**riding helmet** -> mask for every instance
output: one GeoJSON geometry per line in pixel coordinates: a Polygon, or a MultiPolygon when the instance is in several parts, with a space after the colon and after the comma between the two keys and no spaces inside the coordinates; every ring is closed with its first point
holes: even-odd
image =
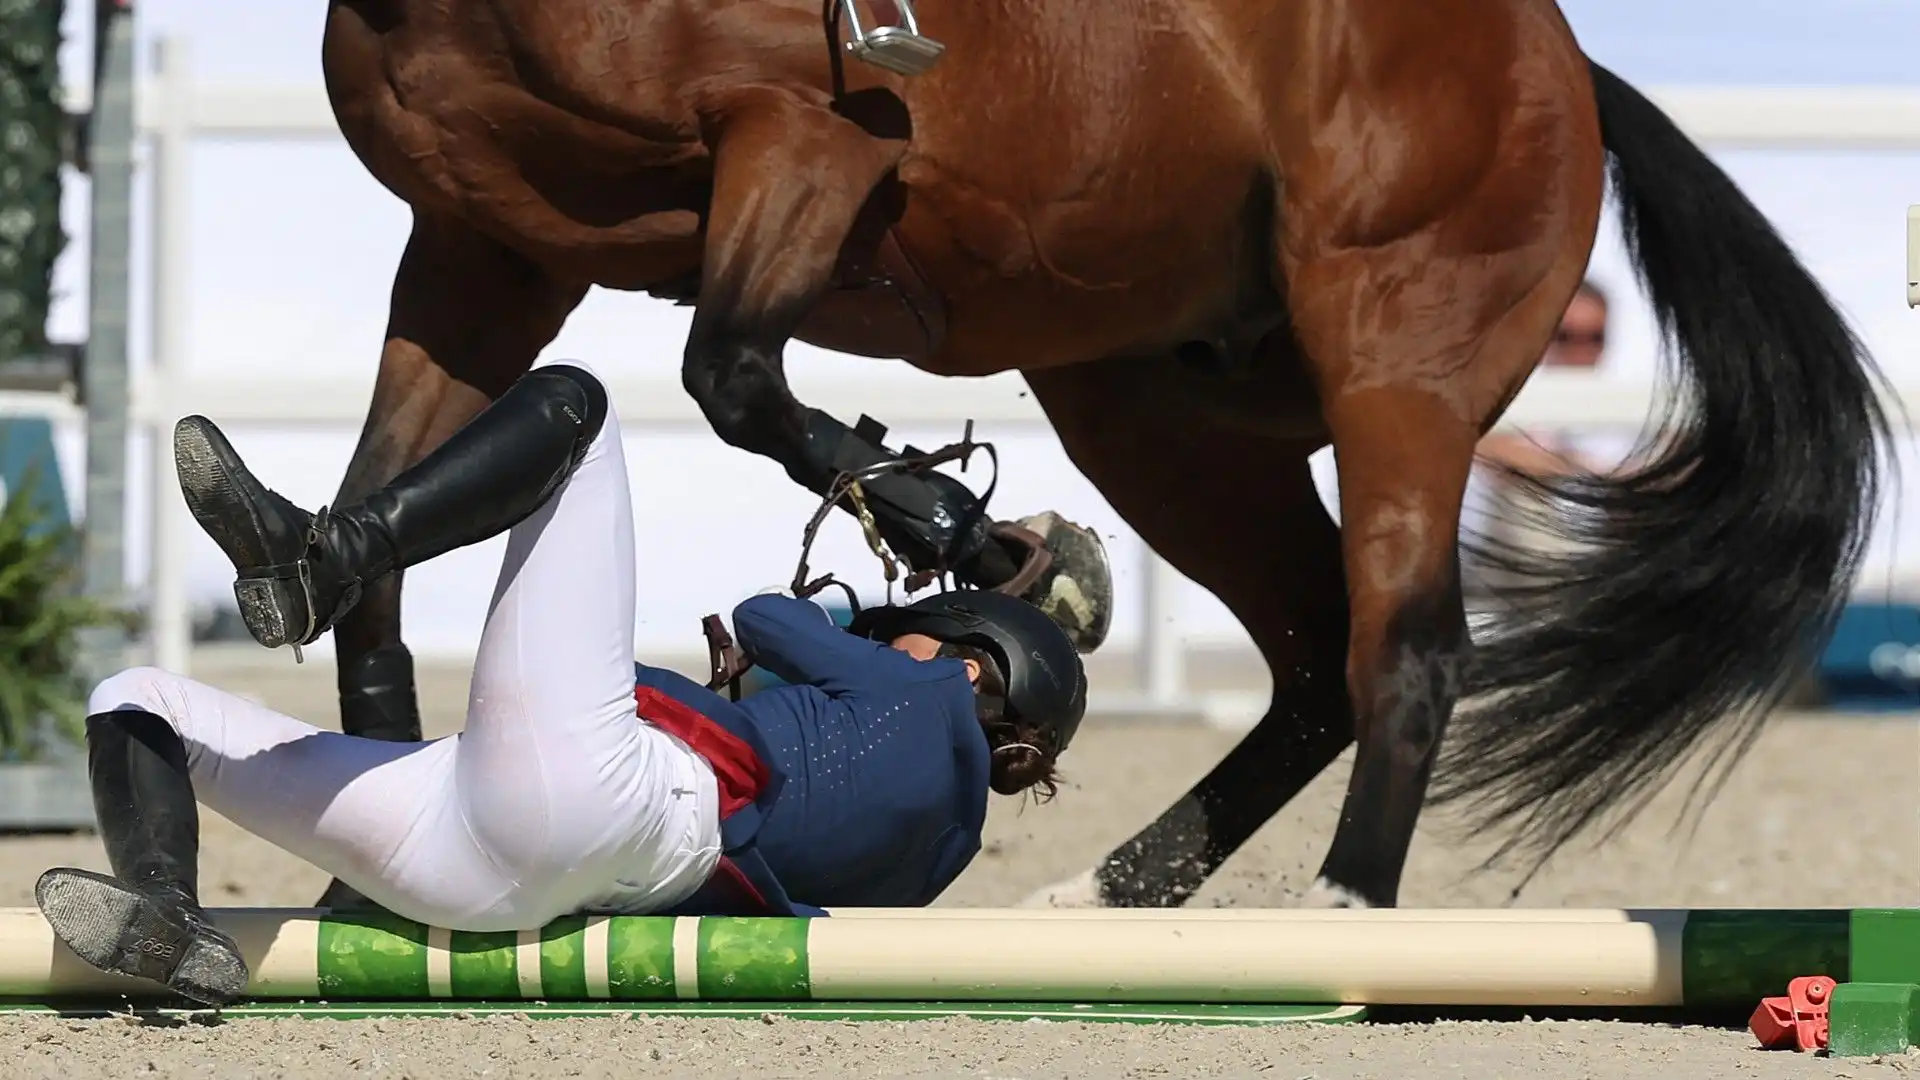
{"type": "Polygon", "coordinates": [[[946,643],[979,647],[997,660],[1007,685],[1006,708],[1010,718],[1030,724],[1048,734],[1055,754],[1067,748],[1086,712],[1087,679],[1079,654],[1065,632],[1037,607],[1019,598],[993,591],[966,589],[941,593],[907,605],[867,608],[854,617],[847,629],[851,633],[880,642],[916,632],[946,643]]]}

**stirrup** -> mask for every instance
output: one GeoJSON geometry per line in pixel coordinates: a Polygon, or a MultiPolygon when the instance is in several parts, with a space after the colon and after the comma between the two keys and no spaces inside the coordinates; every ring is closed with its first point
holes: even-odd
{"type": "MultiPolygon", "coordinates": [[[[297,586],[299,599],[306,612],[305,626],[296,634],[290,634],[290,645],[297,664],[304,662],[303,647],[318,640],[319,636],[338,622],[361,599],[365,583],[358,577],[351,578],[344,584],[342,596],[324,618],[317,607],[312,577],[312,557],[323,542],[323,531],[330,513],[329,507],[322,506],[313,515],[308,525],[303,550],[294,563],[252,567],[236,567],[238,584],[248,581],[265,582],[286,581],[297,586]]],[[[285,601],[290,595],[272,597],[273,606],[285,620],[285,601]]]]}
{"type": "MultiPolygon", "coordinates": [[[[316,607],[311,575],[311,554],[320,548],[323,541],[323,531],[330,515],[330,509],[323,505],[314,515],[308,527],[306,550],[297,564],[300,584],[308,614],[307,625],[302,637],[309,643],[318,639],[319,635],[330,629],[354,607],[363,595],[364,583],[358,575],[346,580],[341,597],[323,621],[316,607]]],[[[302,662],[300,645],[295,645],[296,662],[302,662]]]]}
{"type": "Polygon", "coordinates": [[[847,52],[858,59],[904,76],[917,76],[931,69],[945,49],[942,44],[920,34],[910,0],[893,0],[900,13],[901,25],[878,25],[869,30],[862,25],[857,8],[859,0],[838,0],[849,24],[850,38],[845,45],[847,52]]]}

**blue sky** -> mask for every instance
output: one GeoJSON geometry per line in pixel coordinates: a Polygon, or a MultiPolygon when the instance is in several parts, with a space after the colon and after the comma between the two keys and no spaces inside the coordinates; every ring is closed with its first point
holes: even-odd
{"type": "MultiPolygon", "coordinates": [[[[1920,5],[1906,0],[1566,0],[1560,5],[1588,53],[1629,79],[1673,83],[1889,84],[1914,82],[1914,43],[1920,40],[1920,5]]],[[[212,79],[317,81],[318,43],[326,0],[141,0],[139,7],[144,31],[189,34],[200,50],[199,66],[212,79]]],[[[69,24],[78,40],[91,17],[91,5],[70,4],[69,24]]],[[[70,70],[84,71],[84,46],[76,44],[70,70]]],[[[930,5],[956,0],[926,0],[930,5]]]]}
{"type": "MultiPolygon", "coordinates": [[[[206,144],[194,154],[190,336],[195,369],[255,374],[281,363],[366,377],[377,357],[388,281],[406,231],[405,209],[370,180],[341,144],[206,144]]],[[[1561,5],[1589,54],[1638,84],[1843,85],[1920,83],[1920,0],[1569,0],[1561,5]]],[[[696,647],[696,619],[791,574],[794,540],[812,504],[773,467],[707,439],[629,436],[627,444],[637,498],[678,504],[700,498],[689,476],[754,491],[754,506],[692,527],[668,527],[663,516],[641,512],[641,648],[696,647]]],[[[1902,219],[1908,202],[1920,202],[1920,155],[1737,152],[1717,156],[1782,228],[1895,374],[1920,379],[1920,315],[1904,308],[1902,219]]],[[[141,0],[142,38],[165,32],[191,38],[198,79],[211,84],[319,84],[318,52],[325,0],[141,0]]],[[[1134,586],[1138,544],[1045,433],[987,433],[1000,442],[1007,475],[995,502],[1004,512],[1054,506],[1108,533],[1124,589],[1134,586]]],[[[634,297],[595,293],[551,350],[630,370],[675,370],[687,313],[634,297]]],[[[499,551],[497,542],[451,556],[408,575],[409,640],[422,652],[464,652],[476,640],[499,551]]],[[[329,499],[352,447],[354,432],[292,434],[247,429],[236,436],[260,473],[293,498],[313,503],[329,499]]],[[[1612,365],[1629,378],[1651,365],[1653,339],[1609,217],[1596,250],[1592,272],[1621,297],[1612,365]]],[[[84,323],[84,184],[74,184],[69,200],[75,245],[62,267],[56,332],[77,337],[84,323]]],[[[1224,608],[1195,587],[1185,599],[1180,622],[1199,637],[1239,636],[1224,608]]],[[[801,382],[823,374],[877,373],[876,363],[797,347],[788,354],[801,382]]],[[[195,533],[191,573],[195,596],[218,602],[230,575],[215,550],[195,533]]],[[[836,566],[873,582],[850,525],[824,540],[815,566],[836,566]]],[[[70,6],[69,79],[85,78],[87,5],[70,6]]],[[[1117,615],[1116,640],[1136,634],[1139,611],[1129,595],[1117,615]]],[[[129,551],[135,579],[145,578],[145,534],[136,531],[129,551]]],[[[145,271],[136,283],[136,342],[146,323],[145,271]]],[[[952,432],[901,431],[900,437],[929,445],[952,432]]],[[[906,389],[927,385],[893,364],[884,369],[906,389]]],[[[148,512],[143,491],[130,509],[137,527],[148,512]]],[[[1903,563],[1920,564],[1920,550],[1902,542],[1903,563]]],[[[77,433],[66,433],[63,450],[77,458],[77,433]]]]}

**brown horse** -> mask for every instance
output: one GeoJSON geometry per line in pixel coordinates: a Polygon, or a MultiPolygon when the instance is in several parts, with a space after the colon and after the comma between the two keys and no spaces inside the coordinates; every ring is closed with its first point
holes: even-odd
{"type": "MultiPolygon", "coordinates": [[[[1466,696],[1437,794],[1472,799],[1538,851],[1551,851],[1622,797],[1643,792],[1710,734],[1742,744],[1844,601],[1873,508],[1883,426],[1870,362],[1822,292],[1756,208],[1653,104],[1585,56],[1550,0],[1445,0],[1383,5],[1324,0],[931,0],[920,27],[946,47],[937,67],[912,79],[846,59],[840,8],[807,0],[332,0],[323,49],[328,91],[345,136],[373,176],[414,208],[370,414],[339,499],[351,501],[415,461],[524,372],[593,284],[693,303],[683,382],[723,441],[771,459],[818,493],[843,469],[886,458],[877,441],[795,401],[782,370],[783,345],[793,338],[958,377],[1021,370],[1075,463],[1155,550],[1227,603],[1254,638],[1275,676],[1270,712],[1225,762],[1088,877],[1095,903],[1177,904],[1350,743],[1359,753],[1317,891],[1331,903],[1391,904],[1455,703],[1466,696]],[[1622,481],[1565,483],[1551,492],[1577,545],[1508,598],[1509,616],[1475,649],[1463,618],[1458,521],[1475,446],[1525,381],[1586,265],[1609,175],[1638,266],[1688,378],[1685,405],[1650,464],[1622,481]],[[1337,456],[1342,527],[1318,502],[1306,458],[1331,441],[1337,456]]],[[[973,586],[1005,585],[1026,565],[1015,531],[982,527],[980,502],[954,481],[907,476],[874,493],[883,531],[918,567],[948,567],[973,586]]],[[[361,735],[419,738],[395,583],[373,590],[337,629],[344,727],[361,735]]]]}

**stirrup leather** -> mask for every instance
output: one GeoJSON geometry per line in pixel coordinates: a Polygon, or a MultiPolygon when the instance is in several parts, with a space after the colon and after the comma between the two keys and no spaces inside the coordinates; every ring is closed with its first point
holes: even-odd
{"type": "Polygon", "coordinates": [[[323,505],[314,514],[307,530],[306,544],[300,557],[292,563],[239,569],[238,576],[242,579],[260,579],[294,581],[298,583],[302,602],[306,612],[306,625],[291,645],[297,663],[303,662],[303,646],[314,642],[358,602],[364,587],[360,577],[351,577],[344,583],[341,598],[323,620],[316,606],[312,580],[311,559],[322,543],[323,529],[330,517],[330,509],[323,505]]]}
{"type": "Polygon", "coordinates": [[[846,51],[857,59],[904,76],[917,76],[931,69],[944,51],[944,45],[922,35],[919,31],[911,0],[892,0],[900,14],[900,25],[878,25],[868,28],[862,24],[858,10],[859,0],[838,0],[848,23],[850,38],[845,45],[846,51]]]}
{"type": "MultiPolygon", "coordinates": [[[[308,610],[307,636],[309,641],[315,640],[355,606],[361,597],[363,589],[363,581],[357,574],[344,582],[340,598],[323,620],[316,609],[311,577],[309,558],[304,555],[299,562],[300,580],[308,610]]],[[[323,528],[330,518],[330,508],[323,506],[318,509],[309,527],[307,553],[313,553],[321,545],[323,528]]]]}

